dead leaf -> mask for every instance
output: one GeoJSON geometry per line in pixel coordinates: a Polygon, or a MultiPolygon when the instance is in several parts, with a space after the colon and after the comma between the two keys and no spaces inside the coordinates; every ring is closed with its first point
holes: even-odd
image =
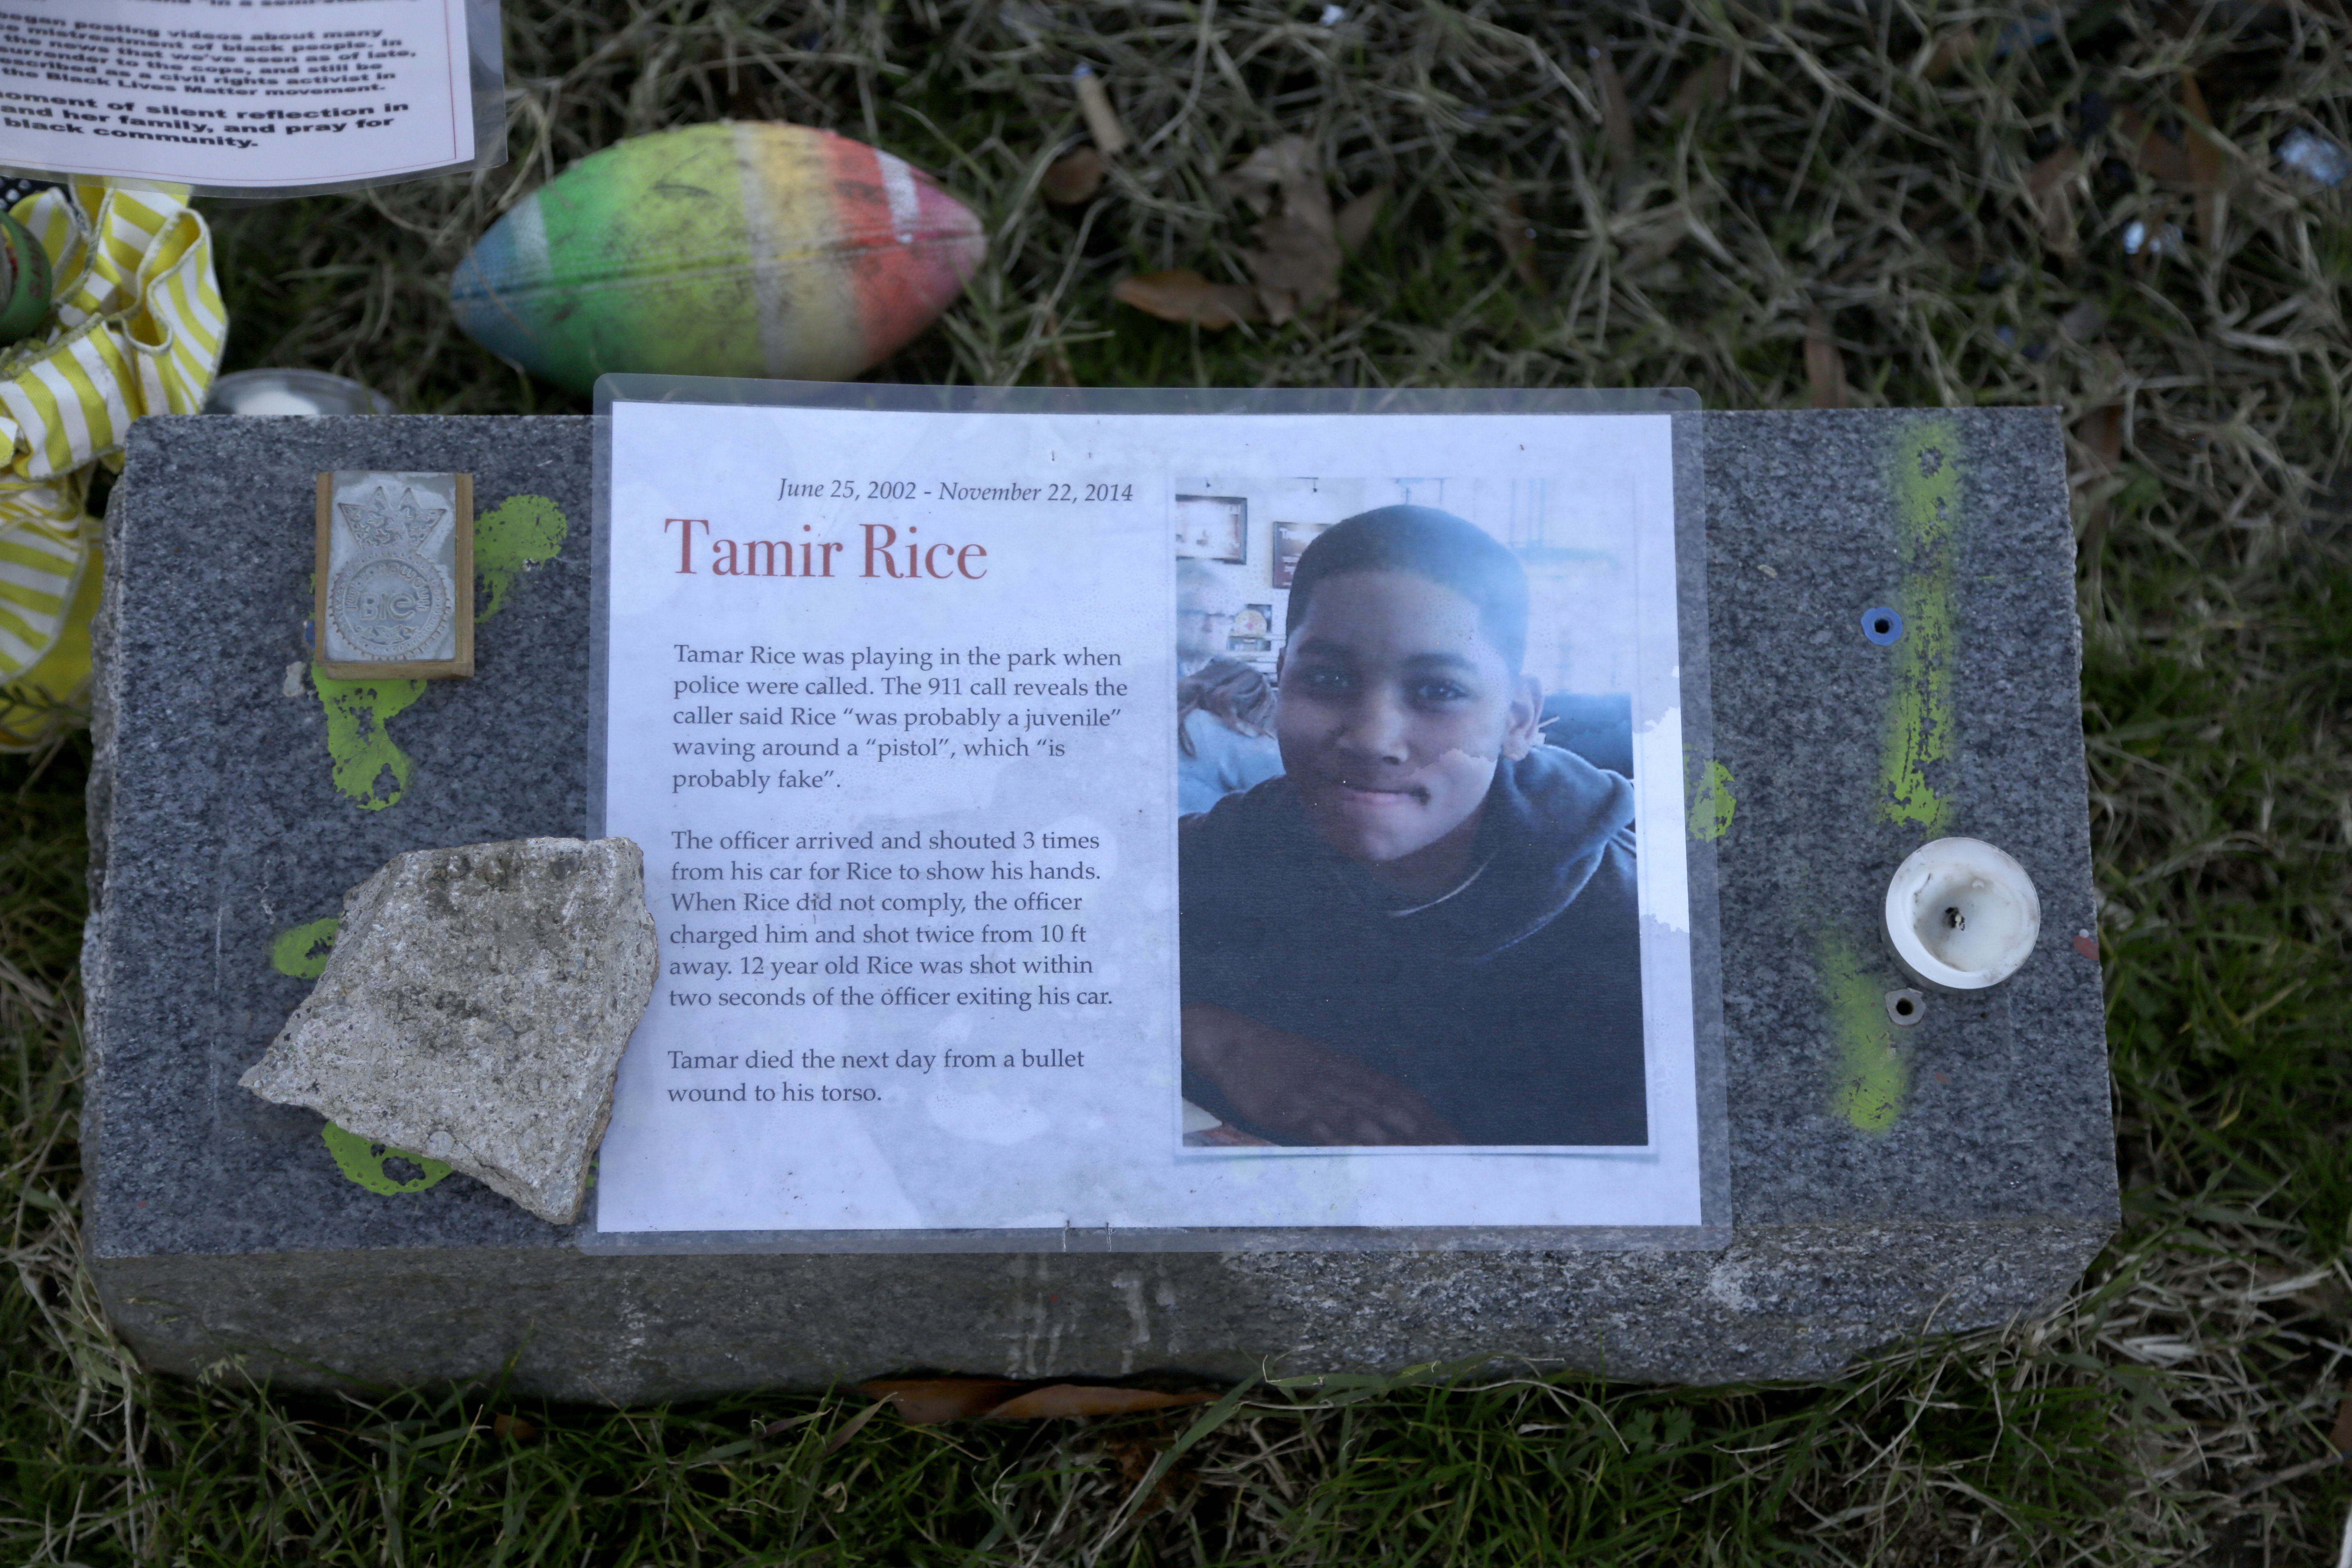
{"type": "Polygon", "coordinates": [[[1847,386],[1842,357],[1835,346],[1826,318],[1817,310],[1809,319],[1804,343],[1804,358],[1813,409],[1844,408],[1847,405],[1847,386]]]}
{"type": "MultiPolygon", "coordinates": [[[[1106,1442],[1105,1448],[1118,1468],[1126,1489],[1130,1492],[1149,1476],[1164,1449],[1164,1446],[1136,1437],[1112,1437],[1106,1442]]],[[[1174,1477],[1164,1473],[1137,1507],[1135,1516],[1139,1519],[1153,1514],[1168,1503],[1174,1477]]]]}
{"type": "Polygon", "coordinates": [[[2105,405],[2085,413],[2076,424],[2076,438],[2098,463],[2100,472],[2087,477],[2084,485],[2083,529],[2078,544],[2078,557],[2094,556],[2109,521],[2109,492],[2114,487],[2105,482],[2121,465],[2126,410],[2119,405],[2105,405]]]}
{"type": "Polygon", "coordinates": [[[2210,249],[2218,244],[2222,225],[2224,160],[2201,89],[2192,71],[2182,71],[2181,95],[2189,178],[2195,189],[2196,217],[2200,243],[2210,249]]]}
{"type": "Polygon", "coordinates": [[[1521,201],[1516,193],[1506,194],[1499,205],[1496,225],[1498,236],[1506,254],[1520,280],[1532,291],[1539,295],[1548,292],[1538,266],[1534,227],[1528,222],[1521,201]]]}
{"type": "Polygon", "coordinates": [[[2339,1454],[2352,1455],[2352,1384],[2347,1384],[2346,1394],[2339,1407],[2338,1415],[2330,1436],[2330,1443],[2339,1454]]]}
{"type": "Polygon", "coordinates": [[[2061,332],[2074,342],[2088,342],[2103,331],[2109,319],[2106,311],[2096,300],[2084,299],[2060,317],[2058,323],[2061,332]]]}
{"type": "MultiPolygon", "coordinates": [[[[859,1390],[878,1401],[853,1426],[868,1418],[885,1404],[895,1405],[908,1424],[931,1424],[968,1418],[1016,1419],[1125,1414],[1211,1402],[1217,1396],[1209,1393],[1171,1394],[1152,1390],[1068,1384],[1036,1386],[1002,1378],[947,1378],[872,1381],[859,1385],[859,1390]]],[[[845,1428],[827,1448],[836,1447],[853,1433],[845,1428]]]]}
{"type": "MultiPolygon", "coordinates": [[[[1254,289],[1214,283],[1188,268],[1126,277],[1114,285],[1112,298],[1160,318],[1218,331],[1244,321],[1267,321],[1280,325],[1300,310],[1318,309],[1335,297],[1344,254],[1314,144],[1301,137],[1286,137],[1259,148],[1223,178],[1228,188],[1262,217],[1253,230],[1259,248],[1243,253],[1257,286],[1254,289]]],[[[1368,195],[1357,220],[1367,228],[1384,192],[1368,195]]]]}
{"type": "Polygon", "coordinates": [[[1918,69],[1918,73],[1923,79],[1935,81],[1948,74],[1963,61],[1974,56],[1979,48],[1975,30],[1965,28],[1938,41],[1918,69]]]}
{"type": "Polygon", "coordinates": [[[2028,171],[2026,182],[2029,194],[2038,198],[2058,186],[2080,162],[2080,151],[2076,147],[2067,146],[2034,163],[2028,171]]]}
{"type": "Polygon", "coordinates": [[[1177,268],[1150,274],[1128,276],[1118,280],[1111,290],[1113,299],[1163,320],[1197,325],[1207,330],[1223,330],[1240,322],[1260,321],[1265,317],[1256,291],[1240,286],[1213,282],[1190,268],[1177,268]]]}
{"type": "Polygon", "coordinates": [[[1265,215],[1295,197],[1328,202],[1322,188],[1319,159],[1312,143],[1304,138],[1291,135],[1260,147],[1225,176],[1226,183],[1255,211],[1265,215]]]}
{"type": "Polygon", "coordinates": [[[2124,428],[2124,408],[2119,405],[2109,404],[2091,410],[2078,423],[2077,434],[2084,447],[2097,457],[2107,470],[2113,471],[2121,462],[2124,428]]]}
{"type": "Polygon", "coordinates": [[[2189,184],[2192,177],[2188,152],[2183,146],[2149,123],[2135,110],[2126,106],[2116,110],[2115,121],[2124,150],[2150,178],[2179,184],[2189,184]]]}
{"type": "Polygon", "coordinates": [[[1100,152],[1093,146],[1081,146],[1055,160],[1042,174],[1038,189],[1047,200],[1063,205],[1076,205],[1091,199],[1101,187],[1108,164],[1100,152]]]}
{"type": "Polygon", "coordinates": [[[1301,221],[1291,208],[1260,222],[1254,230],[1261,248],[1243,253],[1259,286],[1259,294],[1269,320],[1280,323],[1299,309],[1314,309],[1335,296],[1342,257],[1327,211],[1319,229],[1301,221]]]}
{"type": "Polygon", "coordinates": [[[1339,210],[1334,218],[1334,237],[1344,253],[1351,253],[1361,247],[1368,237],[1388,195],[1386,186],[1379,186],[1350,200],[1339,210]]]}
{"type": "Polygon", "coordinates": [[[1104,1447],[1119,1470],[1123,1481],[1130,1488],[1140,1482],[1150,1469],[1162,1449],[1161,1446],[1136,1438],[1118,1437],[1108,1440],[1104,1447]]]}
{"type": "Polygon", "coordinates": [[[1304,137],[1286,137],[1259,148],[1227,177],[1230,184],[1254,210],[1271,213],[1254,228],[1259,249],[1244,254],[1256,280],[1268,320],[1279,324],[1297,310],[1314,310],[1335,295],[1343,256],[1316,150],[1304,137]]]}
{"type": "Polygon", "coordinates": [[[2069,145],[2032,164],[2026,175],[2027,191],[2041,217],[2046,244],[2063,255],[2072,255],[2076,246],[2071,200],[2081,159],[2080,149],[2069,145]]]}
{"type": "Polygon", "coordinates": [[[492,1431],[496,1437],[520,1442],[529,1442],[537,1436],[539,1431],[533,1424],[519,1416],[502,1413],[493,1415],[492,1431]]]}
{"type": "Polygon", "coordinates": [[[1730,57],[1719,53],[1706,65],[1690,72],[1677,89],[1667,109],[1668,120],[1675,121],[1686,119],[1722,100],[1729,86],[1731,70],[1730,57]]]}
{"type": "Polygon", "coordinates": [[[1004,1401],[986,1413],[987,1419],[1048,1418],[1118,1415],[1213,1402],[1217,1396],[1209,1393],[1171,1394],[1150,1390],[1056,1383],[1004,1401]]]}
{"type": "Polygon", "coordinates": [[[979,1378],[939,1378],[906,1380],[878,1380],[858,1384],[859,1391],[877,1400],[894,1404],[908,1424],[923,1425],[982,1415],[1026,1385],[1012,1380],[979,1378]]]}

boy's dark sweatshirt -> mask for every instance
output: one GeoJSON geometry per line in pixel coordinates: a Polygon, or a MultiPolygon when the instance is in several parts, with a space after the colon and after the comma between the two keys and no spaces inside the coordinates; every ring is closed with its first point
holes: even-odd
{"type": "MultiPolygon", "coordinates": [[[[1286,778],[1276,778],[1184,820],[1179,832],[1183,1000],[1215,1005],[1343,1054],[1413,1089],[1472,1145],[1623,1145],[1647,1142],[1632,789],[1628,782],[1566,751],[1543,745],[1498,768],[1485,805],[1472,864],[1483,868],[1453,896],[1416,909],[1328,847],[1311,826],[1286,778]]],[[[1250,1131],[1210,1082],[1188,1069],[1186,1097],[1250,1131]]]]}

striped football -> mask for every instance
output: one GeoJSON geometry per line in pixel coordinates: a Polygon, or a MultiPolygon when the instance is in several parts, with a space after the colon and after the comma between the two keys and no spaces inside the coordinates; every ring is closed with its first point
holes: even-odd
{"type": "Polygon", "coordinates": [[[772,121],[703,125],[630,139],[583,159],[519,204],[483,236],[452,277],[452,304],[461,327],[485,347],[557,384],[584,394],[601,373],[632,373],[808,379],[846,379],[875,364],[922,331],[954,299],[982,259],[986,245],[979,218],[924,174],[891,154],[824,131],[772,121]]]}

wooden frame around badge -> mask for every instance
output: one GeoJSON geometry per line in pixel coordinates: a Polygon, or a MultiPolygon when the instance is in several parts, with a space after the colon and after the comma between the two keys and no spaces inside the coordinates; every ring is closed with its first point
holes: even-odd
{"type": "Polygon", "coordinates": [[[312,668],[332,679],[428,679],[471,678],[473,668],[474,592],[473,552],[474,511],[470,473],[455,473],[454,574],[455,658],[446,660],[375,661],[329,661],[324,656],[330,567],[333,471],[318,473],[312,637],[312,668]]]}

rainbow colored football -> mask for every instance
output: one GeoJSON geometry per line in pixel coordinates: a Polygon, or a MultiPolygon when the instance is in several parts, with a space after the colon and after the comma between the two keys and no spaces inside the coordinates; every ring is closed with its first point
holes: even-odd
{"type": "Polygon", "coordinates": [[[451,278],[452,303],[460,327],[487,348],[559,384],[584,394],[602,373],[842,380],[871,367],[921,331],[954,300],[984,257],[985,238],[977,216],[920,172],[889,153],[821,130],[769,121],[708,124],[631,139],[587,157],[527,197],[487,232],[451,278]]]}

